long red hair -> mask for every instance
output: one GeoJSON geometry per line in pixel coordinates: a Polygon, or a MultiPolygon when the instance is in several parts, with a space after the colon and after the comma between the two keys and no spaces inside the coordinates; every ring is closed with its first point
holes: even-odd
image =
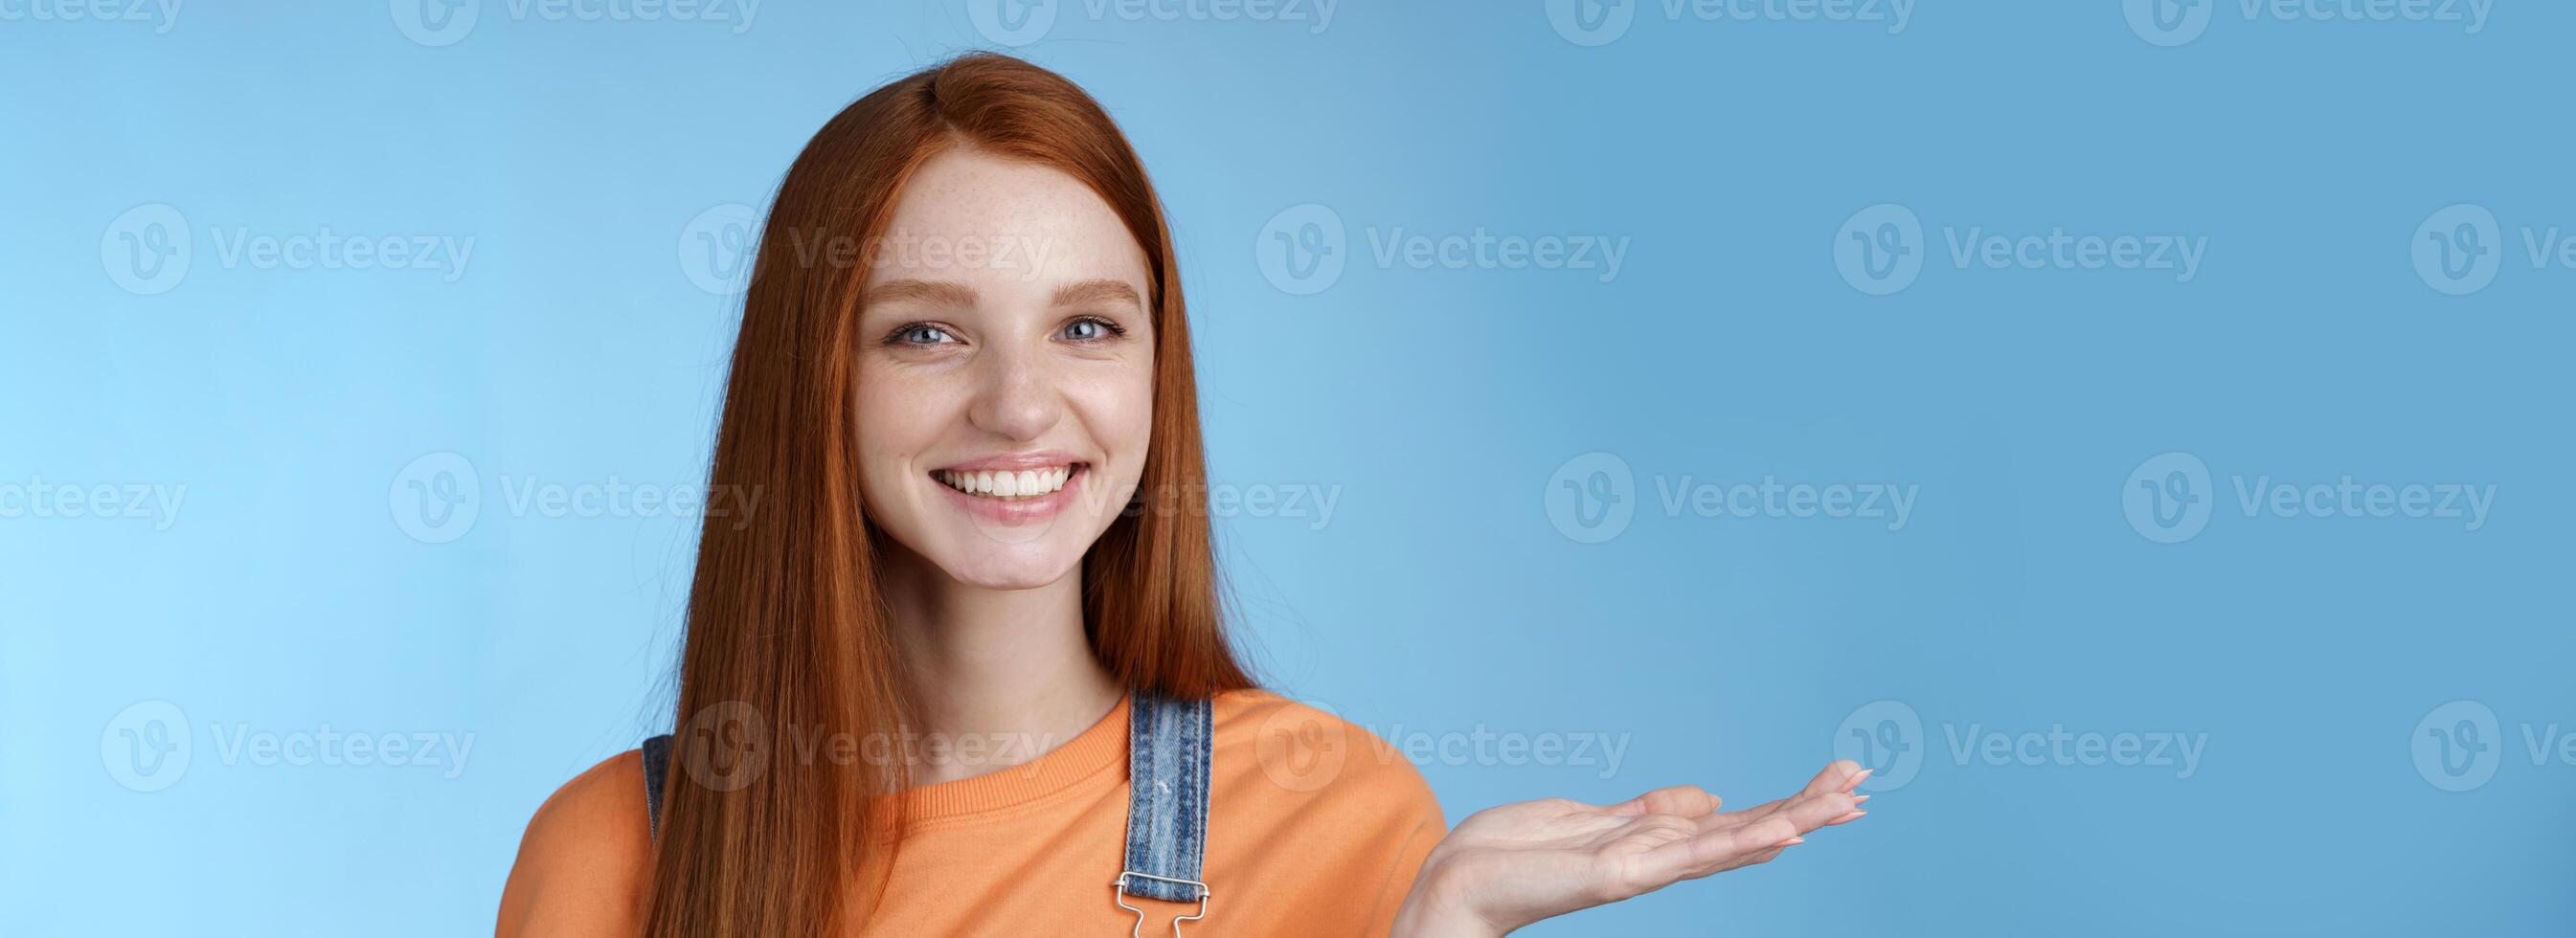
{"type": "MultiPolygon", "coordinates": [[[[901,672],[876,570],[882,546],[859,495],[852,397],[863,265],[822,262],[798,245],[876,243],[909,176],[932,155],[962,145],[1060,170],[1087,185],[1123,220],[1149,262],[1155,367],[1153,429],[1138,491],[1147,500],[1207,491],[1187,321],[1165,214],[1133,149],[1100,105],[1064,77],[1011,57],[977,53],[921,71],[867,94],[829,121],[794,160],[772,204],[753,265],[715,447],[710,486],[762,492],[764,509],[750,519],[708,519],[688,605],[677,709],[680,725],[663,801],[645,917],[647,934],[672,938],[834,935],[868,915],[891,857],[885,796],[907,784],[901,759],[852,766],[803,757],[797,740],[847,733],[861,740],[895,740],[916,711],[901,672]],[[730,767],[716,785],[704,773],[709,766],[730,767]]],[[[1211,537],[1204,505],[1122,512],[1085,556],[1080,575],[1090,651],[1127,687],[1190,698],[1253,685],[1224,635],[1211,537]]]]}

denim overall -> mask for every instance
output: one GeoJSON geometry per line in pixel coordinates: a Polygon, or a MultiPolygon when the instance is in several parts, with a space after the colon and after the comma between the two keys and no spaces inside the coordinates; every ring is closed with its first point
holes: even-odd
{"type": "MultiPolygon", "coordinates": [[[[1209,894],[1202,872],[1212,749],[1212,710],[1210,700],[1177,700],[1140,690],[1131,693],[1129,748],[1131,790],[1123,867],[1113,884],[1115,904],[1139,916],[1130,938],[1139,938],[1146,912],[1126,902],[1130,895],[1168,901],[1198,903],[1195,913],[1173,919],[1173,932],[1177,938],[1181,922],[1205,918],[1209,894]]],[[[672,736],[660,734],[642,744],[650,827],[657,838],[661,798],[671,757],[672,736]]]]}

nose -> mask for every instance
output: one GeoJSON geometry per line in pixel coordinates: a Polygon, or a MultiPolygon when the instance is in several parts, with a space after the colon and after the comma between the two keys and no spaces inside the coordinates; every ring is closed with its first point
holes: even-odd
{"type": "Polygon", "coordinates": [[[1049,431],[1060,419],[1062,406],[1053,375],[1041,353],[1011,348],[992,348],[978,363],[981,371],[976,399],[969,411],[969,419],[977,428],[1016,441],[1034,441],[1049,431]]]}

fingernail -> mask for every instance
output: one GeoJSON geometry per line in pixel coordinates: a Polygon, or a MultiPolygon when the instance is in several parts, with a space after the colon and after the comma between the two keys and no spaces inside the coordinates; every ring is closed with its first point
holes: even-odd
{"type": "Polygon", "coordinates": [[[1874,796],[1868,795],[1860,795],[1854,799],[1854,805],[1864,804],[1874,796]]]}
{"type": "Polygon", "coordinates": [[[1874,769],[1864,769],[1854,774],[1844,783],[1843,791],[1848,792],[1853,791],[1867,778],[1874,773],[1874,769]]]}
{"type": "Polygon", "coordinates": [[[1860,811],[1856,810],[1825,823],[1829,826],[1844,824],[1858,819],[1866,815],[1867,811],[1860,811]]]}
{"type": "Polygon", "coordinates": [[[1775,845],[1775,848],[1783,848],[1803,843],[1805,842],[1804,838],[1801,836],[1790,838],[1775,845]]]}

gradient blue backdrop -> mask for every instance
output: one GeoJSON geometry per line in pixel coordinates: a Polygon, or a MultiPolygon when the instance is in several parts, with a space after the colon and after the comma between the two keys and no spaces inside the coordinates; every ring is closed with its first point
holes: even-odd
{"type": "Polygon", "coordinates": [[[2565,583],[2571,268],[2525,244],[2576,224],[2566,130],[2568,4],[2500,0],[2484,24],[2288,18],[2225,1],[2160,29],[2146,2],[1908,3],[1905,25],[1801,17],[1787,0],[1672,15],[1662,3],[1344,3],[1283,8],[1054,4],[1051,23],[945,5],[766,2],[713,22],[635,6],[182,3],[171,18],[69,19],[57,0],[2,3],[0,265],[0,902],[15,934],[465,934],[487,930],[524,821],[557,783],[652,731],[664,710],[695,521],[663,510],[513,508],[529,480],[572,493],[702,482],[734,309],[704,260],[731,244],[724,204],[761,205],[805,137],[859,92],[944,55],[1005,43],[1086,85],[1123,121],[1168,201],[1193,310],[1214,476],[1239,492],[1332,494],[1333,513],[1236,510],[1219,522],[1248,646],[1270,682],[1402,741],[1492,733],[1618,741],[1616,766],[1433,755],[1421,764],[1454,821],[1486,804],[1555,794],[1604,801],[1687,780],[1746,803],[1778,795],[1867,734],[1884,775],[1868,821],[1825,832],[1784,860],[1531,928],[1529,934],[2565,934],[2576,928],[2570,761],[2548,745],[2576,728],[2565,583]],[[2197,271],[1960,265],[1950,246],[1971,234],[2205,237],[2197,271]],[[2485,519],[2245,512],[2238,487],[2355,483],[2494,486],[2485,519]],[[1784,483],[1912,487],[1907,519],[1668,510],[1667,490],[1784,483]],[[1598,236],[1626,246],[1619,270],[1406,264],[1372,245],[1483,232],[1498,238],[1598,236]],[[2194,766],[2097,764],[2049,749],[1996,764],[1955,744],[2054,729],[2148,743],[2159,732],[2202,741],[2194,766]],[[473,239],[461,267],[350,270],[347,250],[264,264],[243,240],[314,241],[333,236],[473,239]],[[247,735],[315,740],[323,733],[471,738],[463,759],[388,766],[234,749],[247,735]],[[1916,220],[1914,279],[1881,280],[1836,259],[1876,234],[1889,202],[1916,220]],[[2193,459],[2202,522],[2132,521],[2132,502],[2193,459]],[[2413,261],[2452,242],[2463,202],[2495,218],[2466,281],[2413,261]],[[407,486],[458,482],[473,523],[436,527],[407,486]],[[1340,269],[1306,268],[1337,225],[1340,269]]]}

